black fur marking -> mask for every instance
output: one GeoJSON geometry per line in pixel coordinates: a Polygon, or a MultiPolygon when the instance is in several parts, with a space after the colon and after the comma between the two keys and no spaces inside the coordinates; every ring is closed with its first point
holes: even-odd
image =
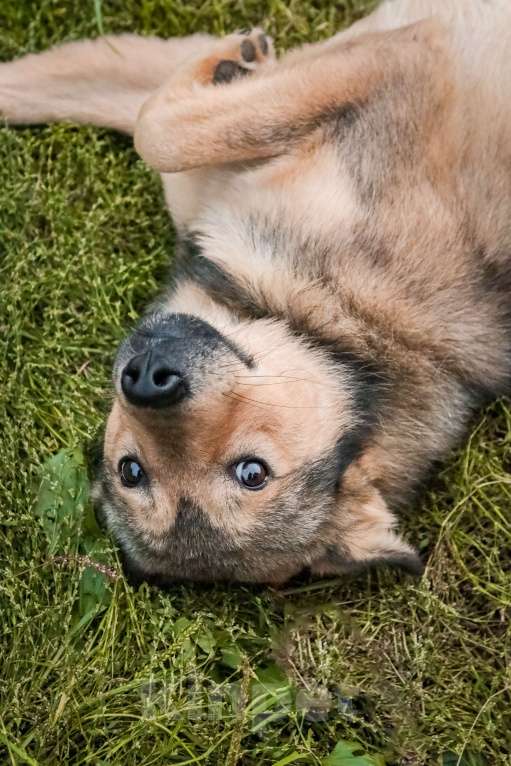
{"type": "Polygon", "coordinates": [[[243,557],[238,545],[228,534],[211,523],[207,513],[188,497],[181,497],[178,503],[175,521],[165,536],[164,547],[158,551],[146,550],[143,543],[139,543],[138,562],[129,561],[130,556],[125,554],[126,569],[142,579],[158,585],[183,580],[237,580],[236,570],[243,557]],[[148,562],[151,573],[147,574],[144,570],[144,559],[148,562]]]}
{"type": "Polygon", "coordinates": [[[350,430],[338,439],[335,449],[335,454],[336,458],[335,463],[336,489],[339,490],[344,474],[347,469],[362,453],[369,435],[369,429],[367,425],[363,424],[350,430]]]}
{"type": "Polygon", "coordinates": [[[372,428],[371,410],[367,412],[357,412],[360,422],[337,439],[336,444],[329,454],[326,454],[312,464],[302,478],[303,488],[300,494],[305,502],[311,504],[325,498],[336,498],[341,490],[344,475],[349,466],[361,455],[368,442],[372,428]]]}
{"type": "MultiPolygon", "coordinates": [[[[481,278],[483,289],[485,294],[489,292],[493,294],[508,296],[511,295],[511,269],[508,265],[500,264],[497,259],[489,257],[482,248],[476,252],[476,266],[482,275],[481,278]]],[[[511,316],[511,303],[508,308],[511,316]]]]}
{"type": "Polygon", "coordinates": [[[348,431],[339,438],[335,446],[330,453],[326,454],[312,464],[302,479],[303,483],[303,495],[309,499],[336,496],[339,492],[344,474],[347,469],[361,454],[366,444],[369,428],[362,422],[348,431]]]}
{"type": "Polygon", "coordinates": [[[339,478],[337,472],[339,462],[336,448],[330,454],[321,459],[314,462],[308,469],[302,480],[303,484],[303,491],[307,497],[311,496],[333,495],[337,490],[338,482],[339,478]]]}
{"type": "Polygon", "coordinates": [[[477,407],[486,404],[499,396],[511,394],[511,269],[509,265],[509,254],[500,252],[489,252],[483,247],[474,247],[472,251],[474,268],[479,278],[478,290],[480,294],[480,299],[483,304],[488,302],[490,295],[494,306],[498,308],[503,328],[506,334],[507,344],[502,349],[502,359],[509,372],[507,382],[498,387],[493,383],[486,385],[482,383],[475,384],[473,380],[464,377],[463,382],[474,398],[477,407]]]}
{"type": "Polygon", "coordinates": [[[91,482],[98,478],[100,478],[102,470],[104,458],[104,451],[103,447],[104,441],[104,427],[85,445],[84,454],[88,477],[91,482]]]}
{"type": "Polygon", "coordinates": [[[229,580],[236,580],[235,570],[238,562],[242,559],[239,548],[227,533],[211,524],[206,512],[187,497],[183,497],[179,500],[174,524],[170,527],[163,540],[164,546],[156,551],[149,547],[135,528],[130,524],[127,506],[108,481],[103,481],[103,496],[115,509],[121,519],[136,552],[135,558],[124,546],[123,540],[118,538],[117,543],[121,551],[123,569],[130,584],[137,586],[143,581],[163,587],[166,583],[188,580],[207,581],[212,579],[229,580]]]}
{"type": "Polygon", "coordinates": [[[123,572],[128,584],[134,588],[137,588],[144,583],[151,585],[159,586],[160,585],[158,577],[148,574],[130,557],[119,543],[119,555],[123,572]]]}
{"type": "Polygon", "coordinates": [[[229,537],[219,529],[211,524],[207,515],[202,508],[186,497],[182,497],[179,501],[174,525],[168,535],[168,540],[174,550],[183,550],[184,558],[194,558],[201,559],[205,556],[215,557],[222,551],[228,552],[234,549],[229,537]]]}
{"type": "MultiPolygon", "coordinates": [[[[170,347],[173,351],[175,363],[186,372],[189,368],[193,369],[199,358],[208,357],[214,349],[225,347],[233,354],[250,370],[253,366],[253,359],[236,344],[211,325],[198,317],[190,314],[166,314],[162,312],[156,311],[143,318],[127,340],[129,354],[145,352],[149,348],[158,348],[164,357],[170,347]]],[[[122,345],[119,353],[125,362],[126,355],[122,345]]]]}
{"type": "Polygon", "coordinates": [[[327,130],[333,134],[332,137],[337,140],[343,137],[345,131],[354,126],[360,117],[361,106],[353,102],[347,102],[344,104],[338,105],[325,111],[323,117],[327,124],[327,130]]]}
{"type": "Polygon", "coordinates": [[[107,470],[101,481],[101,488],[104,499],[112,506],[115,507],[116,511],[121,511],[124,518],[127,518],[129,514],[129,507],[124,500],[116,490],[113,484],[113,481],[107,470]]]}
{"type": "Polygon", "coordinates": [[[246,128],[240,127],[234,139],[229,142],[227,135],[226,140],[231,148],[270,146],[275,148],[274,154],[277,155],[290,150],[306,136],[319,129],[325,130],[328,141],[334,139],[339,142],[356,123],[361,106],[350,102],[340,106],[337,102],[326,106],[316,114],[306,115],[291,122],[284,122],[280,124],[269,124],[265,126],[258,125],[257,132],[250,125],[246,128]]]}
{"type": "Polygon", "coordinates": [[[237,314],[256,319],[264,318],[268,316],[267,310],[259,305],[243,287],[230,275],[219,266],[211,261],[202,254],[202,249],[197,240],[197,236],[192,233],[185,237],[179,244],[177,267],[175,273],[175,281],[179,282],[182,278],[188,278],[199,286],[216,302],[230,309],[237,314]]]}

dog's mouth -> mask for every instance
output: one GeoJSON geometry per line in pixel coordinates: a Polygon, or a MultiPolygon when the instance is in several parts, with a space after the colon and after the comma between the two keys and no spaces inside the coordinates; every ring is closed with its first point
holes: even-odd
{"type": "Polygon", "coordinates": [[[213,563],[207,555],[183,559],[170,565],[169,560],[146,560],[142,562],[120,544],[120,556],[124,575],[129,583],[136,587],[144,583],[166,589],[181,583],[198,583],[202,585],[211,585],[215,583],[261,585],[275,585],[285,582],[301,573],[310,572],[308,564],[295,561],[284,564],[275,562],[262,569],[260,561],[251,560],[239,550],[239,556],[223,556],[221,561],[217,560],[213,563]]]}
{"type": "Polygon", "coordinates": [[[272,577],[256,576],[257,567],[247,561],[246,551],[238,547],[218,548],[218,542],[214,539],[203,545],[203,549],[189,550],[194,541],[194,536],[190,535],[187,541],[181,539],[179,533],[174,537],[170,534],[164,550],[146,550],[142,556],[139,550],[135,551],[132,538],[128,546],[118,539],[124,574],[130,583],[139,584],[143,582],[163,586],[183,582],[198,582],[202,583],[223,582],[264,582],[272,577]]]}
{"type": "Polygon", "coordinates": [[[209,518],[208,513],[192,502],[181,503],[173,524],[168,530],[157,535],[150,534],[137,527],[113,501],[106,498],[96,511],[100,523],[108,527],[119,548],[123,570],[129,582],[139,584],[143,582],[163,586],[179,582],[272,583],[285,581],[308,565],[308,552],[303,540],[293,538],[277,525],[273,540],[267,523],[256,532],[246,536],[231,533],[214,525],[209,518]]]}

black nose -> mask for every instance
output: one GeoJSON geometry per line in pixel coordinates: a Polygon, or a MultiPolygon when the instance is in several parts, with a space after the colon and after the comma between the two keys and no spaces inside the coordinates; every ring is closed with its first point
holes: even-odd
{"type": "Polygon", "coordinates": [[[181,374],[173,369],[160,355],[152,350],[141,354],[133,357],[126,365],[121,374],[121,388],[128,401],[133,405],[157,408],[162,408],[177,403],[187,394],[187,386],[181,374]]]}

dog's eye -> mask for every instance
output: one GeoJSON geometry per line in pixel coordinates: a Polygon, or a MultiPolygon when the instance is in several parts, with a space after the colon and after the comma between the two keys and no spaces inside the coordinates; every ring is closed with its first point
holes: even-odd
{"type": "Polygon", "coordinates": [[[251,490],[256,490],[261,489],[266,485],[269,474],[269,470],[265,463],[257,459],[248,459],[240,462],[234,468],[235,475],[239,483],[244,487],[251,490]]]}
{"type": "Polygon", "coordinates": [[[141,482],[145,475],[143,470],[139,463],[131,458],[125,457],[120,460],[118,469],[121,481],[121,482],[125,487],[132,488],[136,486],[141,482]]]}

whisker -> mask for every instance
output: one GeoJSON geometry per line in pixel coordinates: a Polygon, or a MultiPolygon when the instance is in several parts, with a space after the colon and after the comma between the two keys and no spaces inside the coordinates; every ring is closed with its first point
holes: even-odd
{"type": "Polygon", "coordinates": [[[337,409],[335,404],[323,406],[319,405],[289,405],[272,402],[265,402],[258,400],[252,399],[236,392],[231,391],[229,394],[223,393],[222,395],[235,401],[276,408],[297,409],[312,409],[316,410],[321,409],[337,409]]]}
{"type": "MultiPolygon", "coordinates": [[[[282,385],[288,383],[300,382],[327,387],[334,391],[336,387],[313,378],[306,378],[293,376],[264,374],[262,375],[248,375],[244,376],[235,374],[233,377],[241,385],[282,385]],[[274,381],[276,382],[260,383],[247,383],[243,382],[252,380],[263,380],[274,381]]],[[[218,377],[224,377],[222,374],[215,371],[212,371],[207,374],[218,377]]]]}
{"type": "MultiPolygon", "coordinates": [[[[279,375],[259,375],[251,376],[249,375],[245,376],[235,375],[234,377],[236,381],[264,379],[268,380],[275,379],[278,381],[286,382],[298,382],[309,383],[309,384],[322,386],[336,391],[336,386],[330,384],[311,377],[306,377],[306,378],[295,376],[290,376],[283,374],[279,375]]],[[[242,386],[247,384],[241,383],[242,386]]]]}

